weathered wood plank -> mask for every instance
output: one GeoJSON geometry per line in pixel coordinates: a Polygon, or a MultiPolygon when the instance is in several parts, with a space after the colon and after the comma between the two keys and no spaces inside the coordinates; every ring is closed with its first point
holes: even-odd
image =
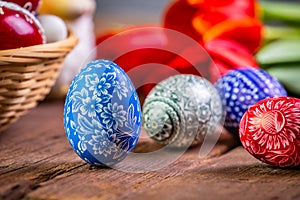
{"type": "Polygon", "coordinates": [[[218,158],[208,161],[208,164],[197,167],[175,177],[172,177],[143,191],[129,194],[125,199],[196,199],[268,199],[300,199],[300,183],[299,179],[300,175],[298,170],[285,170],[271,167],[258,162],[247,154],[243,148],[239,147],[231,152],[218,158]]]}
{"type": "MultiPolygon", "coordinates": [[[[299,170],[293,169],[285,170],[268,166],[258,161],[248,154],[241,146],[227,152],[229,147],[237,145],[228,134],[223,135],[222,139],[207,158],[199,158],[199,147],[190,149],[176,161],[166,167],[155,171],[143,173],[131,173],[118,170],[91,166],[82,161],[73,151],[67,141],[63,128],[62,120],[63,102],[47,102],[38,106],[0,135],[0,199],[97,199],[224,199],[228,198],[233,199],[300,199],[300,175],[299,170]]],[[[140,153],[150,152],[162,147],[143,137],[134,151],[140,153]]],[[[147,163],[133,163],[141,166],[147,163]]]]}
{"type": "Polygon", "coordinates": [[[3,198],[10,198],[19,197],[25,195],[29,189],[36,188],[39,182],[46,181],[56,176],[57,173],[61,173],[71,168],[83,165],[81,162],[74,166],[74,161],[81,161],[73,153],[68,143],[65,139],[65,136],[62,125],[62,103],[51,103],[46,106],[40,106],[20,119],[17,123],[12,125],[9,129],[0,134],[0,148],[1,152],[0,171],[0,192],[3,198]]]}

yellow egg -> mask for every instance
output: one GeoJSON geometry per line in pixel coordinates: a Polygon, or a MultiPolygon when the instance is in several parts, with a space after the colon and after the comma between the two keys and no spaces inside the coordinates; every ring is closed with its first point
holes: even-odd
{"type": "Polygon", "coordinates": [[[73,20],[79,17],[85,13],[89,13],[94,12],[96,5],[95,1],[93,0],[42,0],[41,4],[39,8],[38,13],[43,14],[49,14],[56,15],[61,18],[65,20],[73,20]]]}

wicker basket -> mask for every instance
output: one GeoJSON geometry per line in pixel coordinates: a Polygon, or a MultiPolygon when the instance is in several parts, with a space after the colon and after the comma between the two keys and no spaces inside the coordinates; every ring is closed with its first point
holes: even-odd
{"type": "Polygon", "coordinates": [[[18,49],[4,50],[0,51],[0,131],[2,131],[8,127],[8,125],[16,121],[19,117],[23,115],[30,109],[36,106],[39,101],[43,100],[50,91],[57,78],[66,56],[74,47],[77,43],[78,39],[73,33],[70,33],[67,39],[58,42],[32,46],[18,49]]]}

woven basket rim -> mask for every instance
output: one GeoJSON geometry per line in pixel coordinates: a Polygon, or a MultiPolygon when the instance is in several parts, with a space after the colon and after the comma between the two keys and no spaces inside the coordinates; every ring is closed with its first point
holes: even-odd
{"type": "Polygon", "coordinates": [[[51,43],[42,44],[30,46],[28,47],[24,47],[13,49],[4,50],[0,50],[0,66],[3,66],[11,64],[15,64],[20,63],[18,64],[27,63],[37,63],[44,59],[48,59],[55,58],[59,55],[74,48],[78,41],[77,37],[72,31],[68,30],[68,36],[66,39],[51,43]]]}
{"type": "Polygon", "coordinates": [[[35,50],[47,47],[55,47],[67,44],[71,42],[72,41],[77,42],[78,39],[74,33],[70,30],[68,30],[68,37],[66,39],[55,42],[42,44],[34,45],[26,47],[16,48],[14,49],[0,50],[0,57],[3,54],[7,54],[13,52],[19,51],[23,52],[24,51],[28,51],[35,50]]]}

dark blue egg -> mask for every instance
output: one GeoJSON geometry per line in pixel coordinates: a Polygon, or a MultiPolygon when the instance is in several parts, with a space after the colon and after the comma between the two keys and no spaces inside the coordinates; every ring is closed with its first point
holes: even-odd
{"type": "Polygon", "coordinates": [[[136,145],[140,132],[142,120],[140,103],[135,89],[131,81],[125,72],[117,65],[111,61],[103,60],[96,60],[86,65],[77,75],[74,79],[70,87],[66,98],[64,110],[64,125],[67,137],[73,149],[82,159],[91,164],[105,166],[111,166],[123,160],[136,145]]]}
{"type": "Polygon", "coordinates": [[[241,70],[233,70],[229,72],[219,79],[215,84],[215,86],[219,92],[223,103],[226,114],[225,122],[224,127],[232,133],[238,134],[238,129],[240,121],[243,115],[247,110],[251,106],[259,101],[270,97],[287,96],[287,94],[284,88],[277,79],[273,77],[265,71],[261,69],[243,69],[241,70]]]}

